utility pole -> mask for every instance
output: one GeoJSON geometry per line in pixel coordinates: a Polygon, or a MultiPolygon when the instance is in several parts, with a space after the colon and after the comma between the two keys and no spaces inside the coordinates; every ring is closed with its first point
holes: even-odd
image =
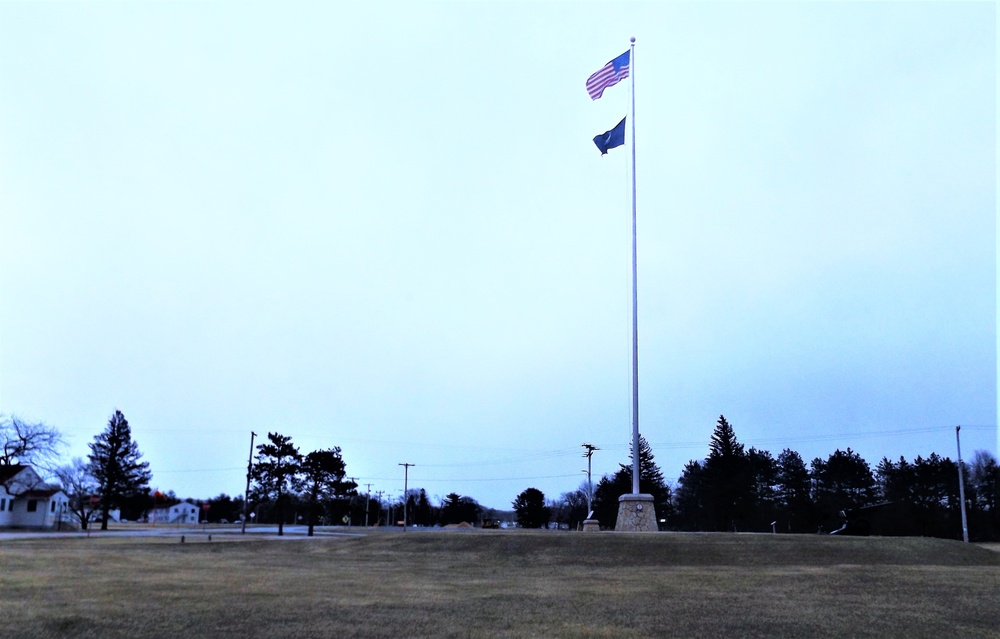
{"type": "Polygon", "coordinates": [[[587,458],[588,464],[587,472],[588,484],[587,504],[588,510],[587,518],[589,519],[593,511],[592,505],[593,495],[593,490],[591,474],[591,467],[592,469],[591,459],[594,451],[601,449],[588,443],[581,444],[585,449],[583,456],[587,458]]]}
{"type": "Polygon", "coordinates": [[[964,485],[963,464],[961,456],[960,441],[959,434],[960,426],[956,426],[956,437],[958,460],[959,486],[960,490],[961,512],[962,529],[964,542],[968,544],[969,540],[966,513],[966,509],[964,485]]]}
{"type": "Polygon", "coordinates": [[[365,527],[367,528],[369,525],[369,506],[371,499],[371,483],[366,483],[367,490],[366,494],[365,513],[365,527]]]}
{"type": "Polygon", "coordinates": [[[411,463],[401,463],[397,465],[404,466],[404,482],[403,505],[403,531],[405,532],[407,524],[407,501],[408,479],[408,468],[416,465],[411,463]]]}
{"type": "MultiPolygon", "coordinates": [[[[378,500],[378,519],[381,519],[382,507],[382,496],[384,492],[380,490],[376,493],[378,500]]],[[[388,515],[387,513],[386,525],[388,525],[388,515]]]]}
{"type": "MultiPolygon", "coordinates": [[[[353,524],[353,498],[348,499],[348,528],[353,524]]],[[[357,488],[357,477],[345,477],[345,479],[355,484],[357,488]]]]}
{"type": "Polygon", "coordinates": [[[252,431],[251,436],[250,454],[248,458],[248,466],[246,480],[246,488],[244,496],[244,505],[242,521],[242,527],[241,534],[245,534],[248,516],[249,498],[249,493],[252,471],[252,458],[254,446],[254,440],[256,433],[252,431]]]}

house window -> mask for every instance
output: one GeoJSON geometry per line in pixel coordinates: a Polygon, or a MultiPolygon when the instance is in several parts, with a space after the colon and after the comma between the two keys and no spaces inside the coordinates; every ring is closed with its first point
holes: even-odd
{"type": "Polygon", "coordinates": [[[27,503],[27,512],[37,512],[38,500],[29,500],[27,503]]]}
{"type": "Polygon", "coordinates": [[[53,500],[50,504],[50,512],[53,513],[55,512],[56,504],[57,503],[53,500]]]}
{"type": "Polygon", "coordinates": [[[0,498],[0,512],[2,512],[6,510],[6,498],[0,498]]]}

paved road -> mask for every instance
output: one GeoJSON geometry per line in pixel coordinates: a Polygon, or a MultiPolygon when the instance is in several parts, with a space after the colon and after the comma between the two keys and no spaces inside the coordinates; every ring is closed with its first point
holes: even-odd
{"type": "MultiPolygon", "coordinates": [[[[194,526],[178,527],[170,525],[155,526],[147,524],[117,525],[106,531],[97,530],[68,532],[32,531],[0,531],[0,541],[18,539],[102,537],[176,537],[185,536],[195,540],[210,536],[214,539],[250,538],[257,539],[308,539],[308,526],[288,525],[284,526],[284,535],[279,538],[277,526],[256,526],[248,527],[246,535],[241,534],[240,525],[218,526],[194,526]]],[[[355,532],[345,528],[325,528],[317,527],[314,531],[314,538],[347,537],[358,537],[365,536],[365,532],[355,532]]]]}

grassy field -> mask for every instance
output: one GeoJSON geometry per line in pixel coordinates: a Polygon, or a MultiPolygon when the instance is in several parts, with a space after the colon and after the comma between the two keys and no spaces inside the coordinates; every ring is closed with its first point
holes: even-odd
{"type": "Polygon", "coordinates": [[[0,542],[0,636],[13,639],[33,637],[114,638],[387,637],[1000,637],[1000,551],[934,539],[724,534],[598,534],[514,531],[393,532],[351,538],[211,541],[200,535],[181,545],[176,538],[98,538],[17,540],[0,542]]]}

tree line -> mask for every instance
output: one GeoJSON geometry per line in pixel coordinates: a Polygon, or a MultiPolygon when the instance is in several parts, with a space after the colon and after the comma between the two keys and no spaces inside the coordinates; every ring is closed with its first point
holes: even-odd
{"type": "MultiPolygon", "coordinates": [[[[961,532],[961,507],[957,463],[934,453],[912,460],[883,458],[874,469],[850,447],[806,463],[799,453],[786,447],[776,458],[766,450],[743,446],[726,417],[720,415],[710,440],[708,457],[687,462],[675,486],[667,484],[644,437],[639,440],[640,492],[651,494],[662,529],[685,531],[725,531],[913,535],[956,538],[961,532]]],[[[471,497],[450,492],[439,505],[432,504],[425,490],[419,487],[386,501],[357,493],[357,483],[348,477],[339,446],[301,454],[288,436],[268,432],[267,441],[256,446],[248,502],[222,494],[210,500],[195,500],[208,521],[234,520],[249,511],[255,523],[276,523],[281,534],[286,523],[307,523],[311,535],[316,524],[439,525],[496,521],[501,514],[483,507],[471,497]]],[[[150,470],[140,453],[124,414],[116,410],[101,433],[94,437],[87,460],[76,458],[69,465],[55,465],[63,440],[56,428],[0,415],[0,465],[29,463],[57,477],[69,498],[69,510],[83,529],[96,520],[106,530],[112,509],[119,509],[123,518],[140,519],[156,507],[180,502],[173,493],[149,492],[150,470]]],[[[987,451],[975,451],[970,462],[962,462],[970,539],[1000,540],[1000,465],[987,451]]],[[[587,484],[550,501],[536,487],[523,490],[511,504],[518,526],[578,528],[589,515],[587,484]]],[[[604,528],[614,529],[620,495],[632,492],[632,465],[630,461],[599,480],[593,495],[593,515],[604,528]]]]}
{"type": "MultiPolygon", "coordinates": [[[[769,451],[744,447],[725,416],[718,417],[706,459],[688,461],[673,489],[665,482],[647,442],[640,437],[640,492],[652,494],[662,528],[683,531],[734,531],[798,533],[835,532],[850,534],[917,535],[953,538],[962,536],[958,463],[934,453],[912,460],[883,458],[874,469],[850,447],[806,463],[799,453],[786,447],[776,458],[769,451]]],[[[962,463],[970,540],[1000,540],[1000,465],[987,451],[976,451],[971,461],[962,463]]],[[[596,488],[594,512],[603,527],[614,528],[619,496],[631,492],[631,463],[602,478],[596,488]]],[[[567,507],[568,518],[580,519],[579,508],[567,507]]],[[[564,506],[581,498],[577,495],[563,495],[564,506]]]]}
{"type": "MultiPolygon", "coordinates": [[[[91,522],[99,522],[102,530],[107,530],[112,510],[119,510],[122,519],[144,519],[154,508],[176,504],[180,501],[173,493],[150,492],[149,483],[153,475],[132,437],[129,422],[120,410],[116,410],[101,433],[94,437],[87,460],[76,458],[69,464],[60,466],[55,464],[59,451],[65,444],[59,431],[42,423],[33,423],[14,417],[0,416],[0,465],[26,464],[55,476],[69,498],[68,507],[73,518],[86,530],[91,522]]],[[[267,442],[258,445],[252,476],[254,481],[249,498],[258,502],[256,512],[272,515],[282,535],[286,510],[293,498],[304,505],[310,536],[318,517],[354,492],[357,484],[345,478],[345,465],[338,447],[300,454],[289,438],[276,433],[269,433],[267,442]]],[[[206,506],[206,518],[215,521],[239,517],[246,504],[223,494],[212,500],[197,502],[199,506],[206,506]]]]}
{"type": "MultiPolygon", "coordinates": [[[[248,495],[234,498],[224,494],[205,500],[189,500],[200,508],[199,519],[212,523],[240,520],[246,512],[254,523],[277,524],[279,535],[283,535],[285,523],[306,523],[311,536],[317,524],[415,525],[426,526],[467,523],[478,524],[484,516],[494,517],[496,512],[484,508],[471,497],[449,493],[439,505],[433,505],[424,489],[411,489],[402,497],[383,499],[359,494],[355,480],[346,476],[346,464],[338,446],[302,454],[289,436],[269,431],[266,440],[255,447],[248,495]]],[[[60,431],[43,423],[26,421],[15,416],[0,415],[0,466],[20,464],[33,466],[43,474],[56,477],[69,498],[68,511],[82,530],[97,522],[105,531],[115,509],[123,520],[146,521],[154,509],[169,507],[182,501],[173,491],[150,490],[151,472],[132,436],[130,425],[122,412],[116,409],[103,432],[94,437],[87,459],[75,458],[69,464],[59,465],[59,454],[65,443],[60,431]]]]}

